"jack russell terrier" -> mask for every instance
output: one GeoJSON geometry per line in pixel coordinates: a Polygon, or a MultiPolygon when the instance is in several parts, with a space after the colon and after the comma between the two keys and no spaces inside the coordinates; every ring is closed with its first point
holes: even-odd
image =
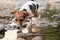
{"type": "Polygon", "coordinates": [[[25,19],[33,16],[36,17],[38,17],[38,12],[39,6],[36,2],[32,1],[29,1],[27,2],[23,5],[22,6],[19,10],[15,10],[10,13],[13,14],[14,14],[14,19],[12,20],[15,24],[12,25],[18,24],[16,25],[21,25],[21,27],[25,19]]]}

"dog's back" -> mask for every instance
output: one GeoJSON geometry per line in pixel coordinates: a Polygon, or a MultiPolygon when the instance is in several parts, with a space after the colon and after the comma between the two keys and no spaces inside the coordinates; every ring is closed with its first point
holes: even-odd
{"type": "Polygon", "coordinates": [[[23,5],[22,6],[20,9],[20,11],[23,10],[28,12],[30,16],[34,16],[32,12],[33,7],[38,13],[39,6],[37,2],[31,1],[29,1],[27,2],[23,5]]]}

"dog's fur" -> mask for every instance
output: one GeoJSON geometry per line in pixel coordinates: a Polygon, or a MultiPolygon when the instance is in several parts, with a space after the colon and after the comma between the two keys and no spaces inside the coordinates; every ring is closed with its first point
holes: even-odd
{"type": "Polygon", "coordinates": [[[32,17],[27,19],[23,22],[23,26],[26,26],[27,28],[31,26],[32,25],[36,25],[38,28],[40,25],[40,18],[34,17],[32,17]]]}
{"type": "Polygon", "coordinates": [[[20,9],[21,12],[23,10],[28,12],[29,13],[29,17],[36,16],[38,16],[38,12],[39,6],[36,2],[32,1],[29,1],[27,2],[23,5],[22,6],[20,9]]]}
{"type": "Polygon", "coordinates": [[[14,20],[13,21],[17,24],[22,26],[23,23],[25,19],[33,16],[36,17],[38,17],[38,10],[39,6],[36,2],[30,1],[27,2],[23,5],[22,6],[19,10],[12,11],[11,13],[15,14],[14,15],[14,20]]]}
{"type": "Polygon", "coordinates": [[[13,21],[19,25],[22,25],[23,22],[28,15],[28,12],[24,11],[15,10],[14,12],[13,10],[14,15],[14,19],[11,21],[13,21]]]}

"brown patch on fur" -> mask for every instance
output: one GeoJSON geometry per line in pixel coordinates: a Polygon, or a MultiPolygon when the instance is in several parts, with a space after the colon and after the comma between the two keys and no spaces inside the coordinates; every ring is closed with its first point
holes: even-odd
{"type": "Polygon", "coordinates": [[[34,7],[32,10],[32,12],[34,15],[34,17],[38,17],[38,14],[36,10],[35,9],[34,7]]]}
{"type": "Polygon", "coordinates": [[[39,32],[40,30],[40,28],[35,25],[31,25],[30,28],[28,28],[30,32],[35,33],[39,32]]]}

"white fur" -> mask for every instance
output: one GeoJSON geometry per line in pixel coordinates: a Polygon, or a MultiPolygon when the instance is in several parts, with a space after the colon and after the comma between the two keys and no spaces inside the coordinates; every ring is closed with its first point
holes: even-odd
{"type": "MultiPolygon", "coordinates": [[[[13,18],[11,22],[10,20],[10,24],[7,24],[12,27],[14,26],[18,26],[18,25],[15,21],[15,17],[14,20],[13,18]]],[[[21,27],[20,24],[19,26],[21,27]]]]}
{"type": "Polygon", "coordinates": [[[16,40],[17,38],[17,31],[19,30],[15,29],[13,30],[9,30],[5,32],[5,37],[2,39],[0,39],[1,40],[16,40]]]}
{"type": "Polygon", "coordinates": [[[7,25],[10,25],[12,27],[16,25],[16,26],[19,25],[14,22],[10,22],[12,23],[7,25]]]}
{"type": "Polygon", "coordinates": [[[22,25],[27,24],[27,28],[28,27],[34,24],[35,25],[39,27],[40,25],[40,19],[36,17],[32,17],[31,19],[25,19],[29,21],[29,22],[24,21],[23,23],[24,24],[22,25]]]}
{"type": "MultiPolygon", "coordinates": [[[[24,9],[26,9],[29,14],[28,18],[29,17],[30,17],[34,16],[32,12],[29,7],[30,4],[31,6],[33,2],[36,6],[37,3],[33,1],[29,1],[27,2],[23,5],[22,6],[20,9],[20,11],[24,9]]],[[[38,12],[38,9],[35,10],[38,12]]]]}

